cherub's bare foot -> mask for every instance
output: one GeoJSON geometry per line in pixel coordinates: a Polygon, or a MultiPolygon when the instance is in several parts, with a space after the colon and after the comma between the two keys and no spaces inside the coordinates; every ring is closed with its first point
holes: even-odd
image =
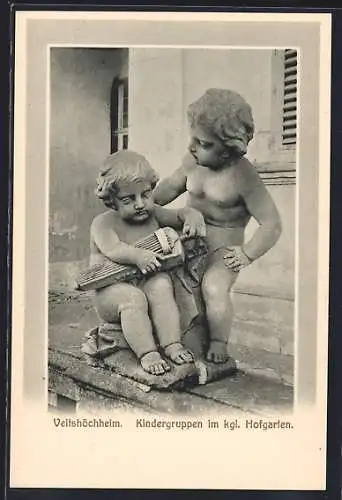
{"type": "Polygon", "coordinates": [[[179,365],[187,363],[193,363],[194,359],[193,353],[182,345],[181,342],[175,342],[170,344],[164,348],[165,355],[171,359],[174,363],[179,365]]]}
{"type": "Polygon", "coordinates": [[[158,351],[153,351],[145,354],[140,358],[140,363],[143,369],[147,372],[153,375],[162,375],[171,369],[169,364],[163,359],[158,351]]]}
{"type": "Polygon", "coordinates": [[[225,363],[229,358],[229,356],[227,350],[227,344],[225,341],[211,340],[209,348],[206,357],[207,361],[219,364],[221,363],[225,363]]]}

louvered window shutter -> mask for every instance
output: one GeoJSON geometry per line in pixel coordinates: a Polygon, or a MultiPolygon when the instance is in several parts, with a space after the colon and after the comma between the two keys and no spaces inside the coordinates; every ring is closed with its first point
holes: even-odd
{"type": "Polygon", "coordinates": [[[284,52],[284,80],[283,78],[284,86],[283,110],[282,125],[282,145],[288,147],[296,146],[297,134],[297,51],[292,49],[286,49],[284,52]]]}

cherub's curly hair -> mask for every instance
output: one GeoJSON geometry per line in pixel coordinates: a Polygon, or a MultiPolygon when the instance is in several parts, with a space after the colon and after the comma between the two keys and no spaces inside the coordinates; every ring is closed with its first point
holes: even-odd
{"type": "Polygon", "coordinates": [[[129,150],[123,150],[112,154],[106,158],[100,169],[100,172],[97,178],[97,186],[95,193],[103,202],[108,208],[115,208],[114,200],[116,192],[116,187],[118,182],[133,182],[141,180],[145,180],[151,183],[152,190],[160,178],[158,176],[144,156],[129,150]]]}
{"type": "Polygon", "coordinates": [[[224,89],[210,88],[200,98],[188,107],[188,118],[190,126],[201,126],[212,132],[221,139],[228,148],[234,151],[235,155],[241,157],[247,152],[247,148],[249,141],[253,138],[254,130],[254,124],[251,108],[241,95],[233,91],[224,89]]]}

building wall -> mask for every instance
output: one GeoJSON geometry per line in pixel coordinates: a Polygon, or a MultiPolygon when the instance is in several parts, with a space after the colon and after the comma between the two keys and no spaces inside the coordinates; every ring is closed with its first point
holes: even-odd
{"type": "Polygon", "coordinates": [[[129,123],[129,148],[144,154],[162,177],[167,175],[179,166],[184,150],[184,143],[182,119],[184,114],[183,97],[183,78],[182,49],[130,49],[129,90],[130,94],[129,123]]]}
{"type": "Polygon", "coordinates": [[[51,53],[50,96],[51,107],[50,113],[50,261],[55,262],[80,260],[89,254],[89,228],[92,218],[103,209],[103,205],[96,199],[94,192],[96,175],[101,161],[110,151],[110,98],[113,79],[118,76],[127,74],[128,68],[127,50],[121,50],[70,48],[52,48],[51,53]]]}

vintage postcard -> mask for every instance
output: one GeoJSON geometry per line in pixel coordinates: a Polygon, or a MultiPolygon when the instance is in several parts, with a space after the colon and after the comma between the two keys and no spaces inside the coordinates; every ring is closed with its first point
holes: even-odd
{"type": "Polygon", "coordinates": [[[42,12],[18,11],[15,22],[13,273],[10,487],[321,490],[326,488],[326,440],[329,244],[330,93],[331,18],[329,14],[42,12]]]}

